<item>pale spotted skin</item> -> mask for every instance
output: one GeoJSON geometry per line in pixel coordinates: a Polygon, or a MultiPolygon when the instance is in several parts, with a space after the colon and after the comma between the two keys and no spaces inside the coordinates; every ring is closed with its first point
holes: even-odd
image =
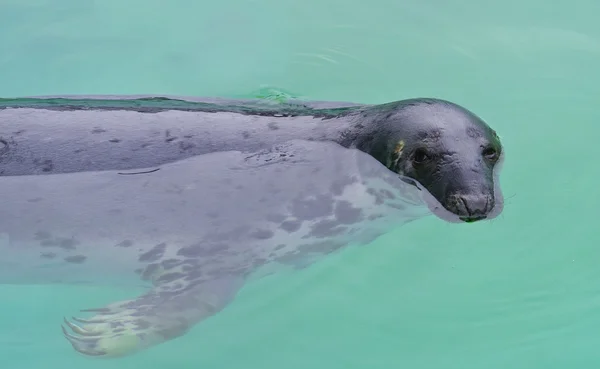
{"type": "Polygon", "coordinates": [[[182,335],[197,323],[221,310],[231,302],[246,280],[270,265],[305,267],[323,256],[350,245],[364,245],[394,228],[431,213],[421,198],[423,191],[405,182],[370,155],[329,142],[292,141],[255,153],[233,151],[202,155],[152,168],[145,174],[125,175],[117,171],[88,172],[31,176],[1,177],[0,190],[5,199],[0,217],[0,251],[2,255],[0,283],[95,283],[108,282],[136,285],[143,281],[151,287],[145,295],[90,311],[95,315],[84,319],[78,317],[65,321],[64,334],[78,352],[91,356],[114,357],[127,355],[182,335]]]}

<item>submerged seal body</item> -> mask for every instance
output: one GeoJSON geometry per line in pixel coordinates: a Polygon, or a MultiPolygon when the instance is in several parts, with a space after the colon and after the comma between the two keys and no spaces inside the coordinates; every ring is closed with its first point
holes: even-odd
{"type": "Polygon", "coordinates": [[[250,102],[158,100],[154,99],[63,99],[4,100],[0,115],[0,192],[4,197],[0,218],[0,283],[149,283],[150,290],[138,298],[91,310],[96,316],[65,322],[64,334],[76,350],[89,356],[123,356],[184,334],[190,327],[226,306],[246,280],[269,265],[282,264],[302,267],[350,244],[364,245],[395,227],[432,212],[446,221],[474,221],[497,216],[502,211],[502,196],[497,178],[504,151],[495,132],[472,112],[444,100],[414,99],[379,105],[320,106],[301,104],[266,106],[250,102]]]}

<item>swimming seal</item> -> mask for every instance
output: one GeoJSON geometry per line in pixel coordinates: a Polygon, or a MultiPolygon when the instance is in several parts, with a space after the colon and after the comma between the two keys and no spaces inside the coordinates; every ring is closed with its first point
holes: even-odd
{"type": "Polygon", "coordinates": [[[335,142],[345,147],[355,147],[371,155],[387,167],[421,183],[445,208],[433,212],[447,221],[454,221],[444,210],[458,216],[461,221],[471,222],[496,216],[502,211],[503,203],[495,174],[501,167],[503,149],[496,132],[477,116],[465,108],[445,100],[429,98],[415,98],[377,105],[366,105],[347,103],[294,101],[284,104],[268,104],[261,101],[179,97],[175,98],[140,96],[55,96],[21,99],[0,99],[0,163],[0,176],[61,173],[106,170],[127,170],[152,167],[206,153],[231,150],[254,151],[293,139],[300,139],[335,142]]]}
{"type": "Polygon", "coordinates": [[[91,318],[72,317],[63,321],[62,333],[77,352],[92,357],[118,357],[128,355],[183,335],[196,324],[224,309],[249,279],[269,272],[274,264],[302,268],[349,245],[364,245],[399,226],[432,213],[445,220],[471,222],[495,217],[502,210],[502,196],[497,178],[504,151],[496,134],[482,120],[460,106],[442,100],[414,99],[379,105],[342,105],[319,103],[268,105],[253,102],[201,101],[143,98],[85,98],[5,99],[0,110],[0,192],[3,198],[0,214],[0,283],[107,283],[131,286],[146,283],[149,289],[138,297],[87,310],[91,318]]]}

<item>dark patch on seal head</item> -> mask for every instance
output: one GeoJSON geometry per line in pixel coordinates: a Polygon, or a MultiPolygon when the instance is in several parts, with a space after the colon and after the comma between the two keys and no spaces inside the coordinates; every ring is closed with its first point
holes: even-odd
{"type": "Polygon", "coordinates": [[[336,220],[343,224],[352,224],[361,221],[362,217],[362,213],[361,209],[354,207],[350,202],[346,201],[337,201],[335,211],[336,220]]]}
{"type": "Polygon", "coordinates": [[[158,244],[148,251],[144,253],[139,256],[138,261],[143,262],[153,262],[158,260],[163,257],[166,250],[166,243],[162,243],[158,244]]]}
{"type": "MultiPolygon", "coordinates": [[[[475,138],[473,139],[479,138],[482,136],[482,132],[473,127],[468,127],[466,130],[467,134],[470,138],[475,138]]],[[[495,137],[495,134],[494,135],[495,137]]]]}
{"type": "Polygon", "coordinates": [[[419,141],[423,141],[423,142],[427,141],[436,142],[440,140],[442,136],[442,133],[440,129],[432,129],[428,130],[422,130],[418,132],[417,132],[416,136],[419,141]]]}
{"type": "Polygon", "coordinates": [[[321,195],[317,195],[309,198],[298,198],[293,201],[290,210],[294,217],[303,220],[310,220],[319,217],[324,217],[332,214],[334,203],[332,196],[321,195]]]}
{"type": "Polygon", "coordinates": [[[73,256],[69,256],[64,258],[65,261],[71,263],[76,264],[80,264],[84,263],[87,258],[86,256],[82,255],[75,255],[73,256]]]}

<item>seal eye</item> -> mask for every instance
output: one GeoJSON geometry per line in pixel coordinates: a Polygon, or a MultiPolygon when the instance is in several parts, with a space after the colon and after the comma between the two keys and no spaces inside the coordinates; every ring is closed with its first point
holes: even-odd
{"type": "Polygon", "coordinates": [[[413,162],[416,164],[422,164],[429,160],[430,158],[428,154],[425,149],[419,148],[420,149],[416,149],[413,155],[413,162]]]}
{"type": "Polygon", "coordinates": [[[491,161],[496,161],[498,158],[498,152],[492,147],[488,147],[483,150],[482,155],[487,159],[491,161]]]}

